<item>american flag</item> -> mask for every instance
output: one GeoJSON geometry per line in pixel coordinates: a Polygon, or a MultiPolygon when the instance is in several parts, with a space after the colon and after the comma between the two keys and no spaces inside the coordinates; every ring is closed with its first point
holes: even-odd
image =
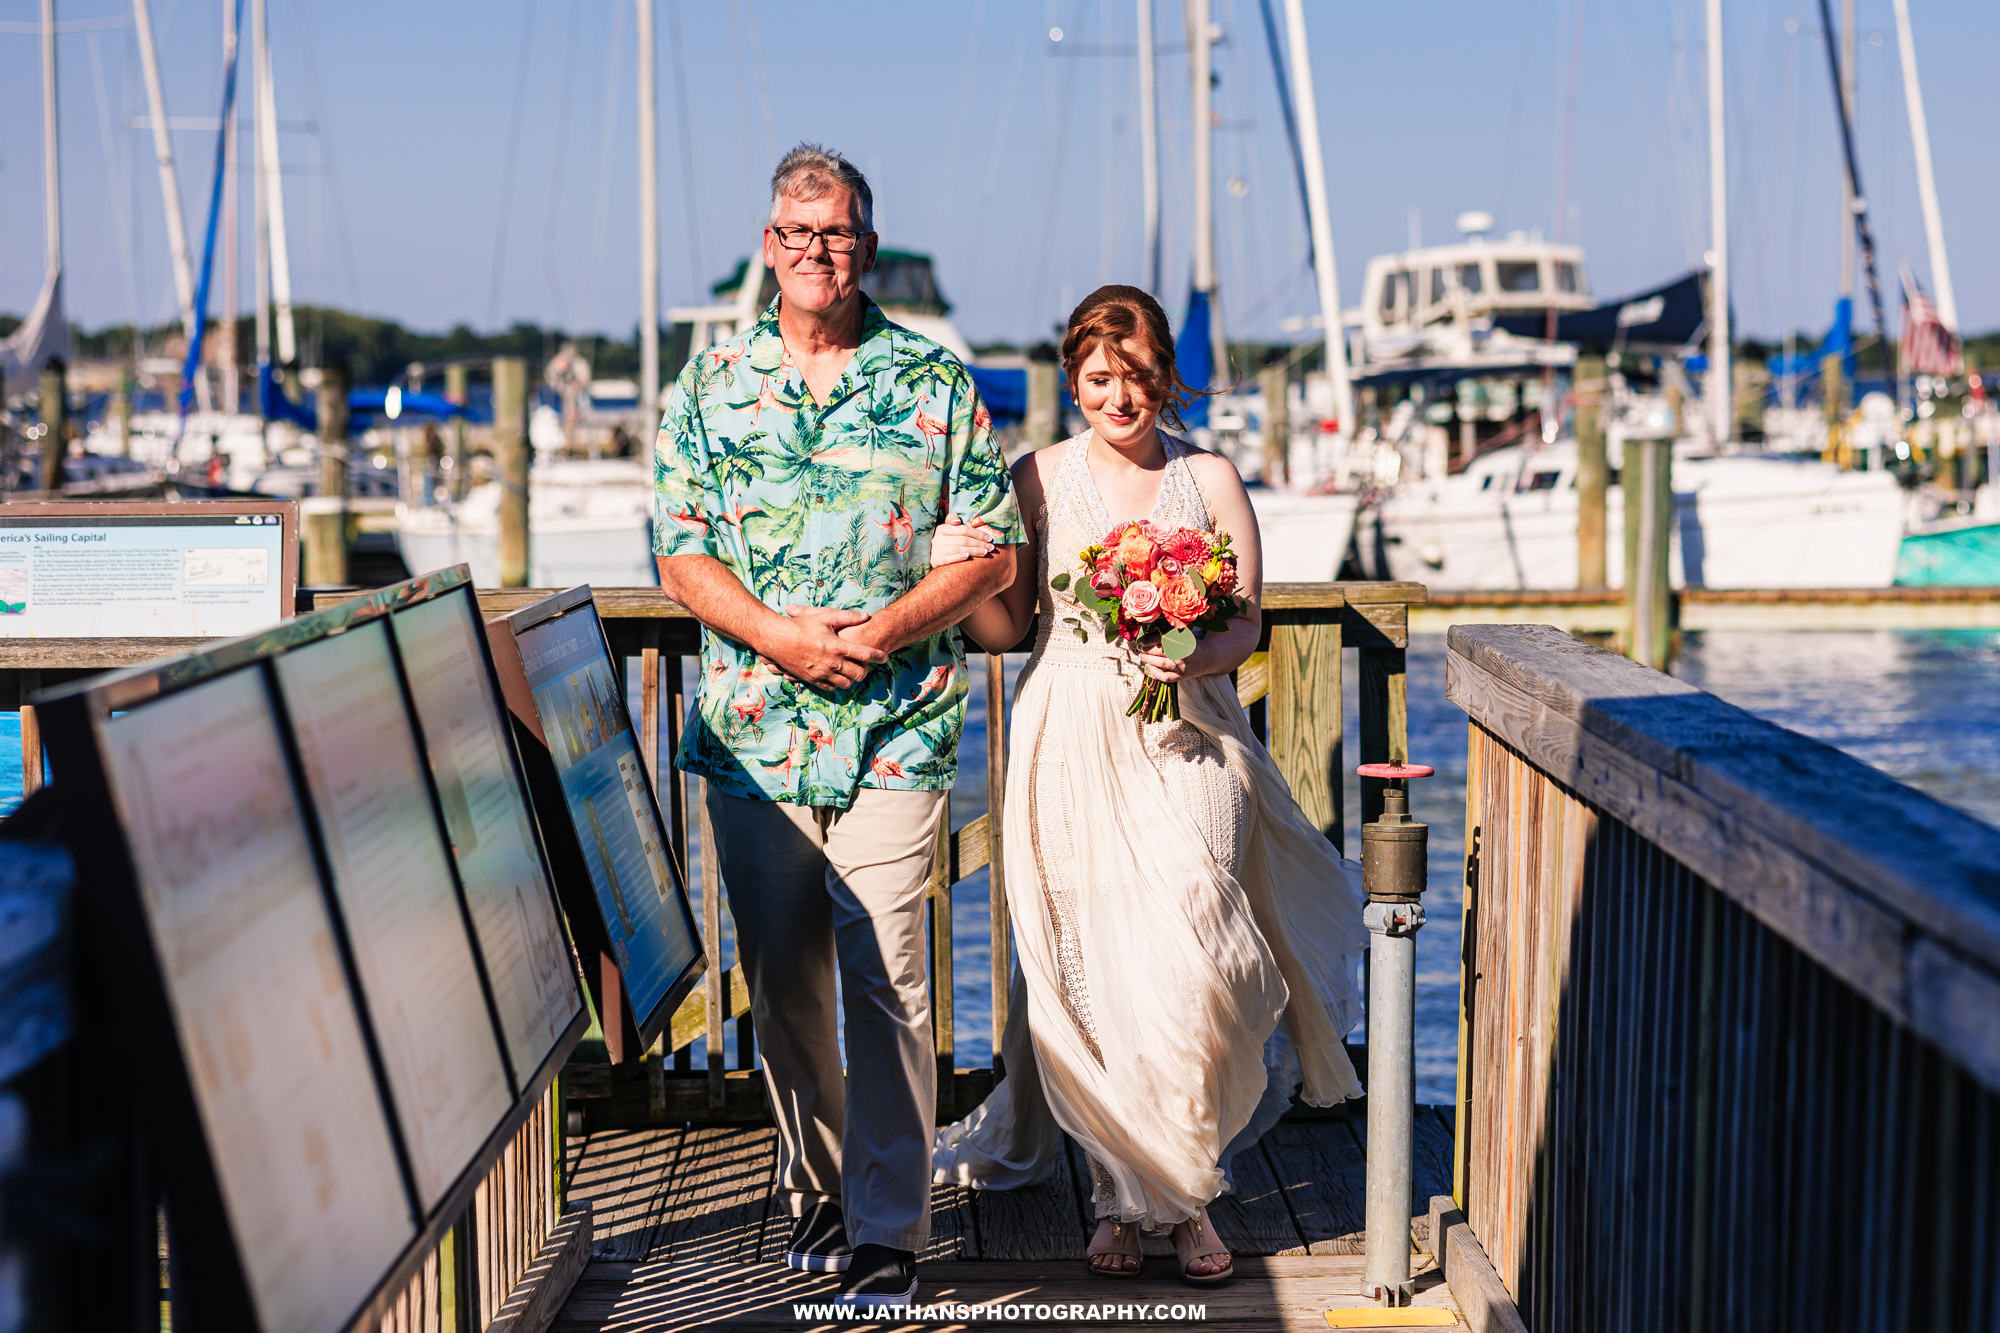
{"type": "Polygon", "coordinates": [[[1960,341],[1956,334],[1944,326],[1931,299],[1918,288],[1913,279],[1905,276],[1904,335],[1902,350],[1903,366],[1909,373],[1949,377],[1959,375],[1964,368],[1960,341]]]}

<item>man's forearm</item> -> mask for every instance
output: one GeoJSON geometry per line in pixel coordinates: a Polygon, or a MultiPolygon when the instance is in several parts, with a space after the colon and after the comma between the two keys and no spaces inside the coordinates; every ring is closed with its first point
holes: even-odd
{"type": "Polygon", "coordinates": [[[728,568],[715,558],[701,553],[657,558],[663,590],[711,631],[760,652],[764,629],[781,617],[751,594],[728,568]]]}
{"type": "Polygon", "coordinates": [[[868,623],[843,632],[891,653],[962,621],[972,610],[1009,586],[1016,575],[1016,562],[1022,546],[1002,546],[991,559],[967,561],[931,569],[912,591],[874,613],[868,623]]]}

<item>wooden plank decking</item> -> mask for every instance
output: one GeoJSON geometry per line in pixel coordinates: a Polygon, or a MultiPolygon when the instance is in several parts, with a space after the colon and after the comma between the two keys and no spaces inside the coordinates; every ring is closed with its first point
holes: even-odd
{"type": "MultiPolygon", "coordinates": [[[[1198,1288],[1174,1279],[1164,1237],[1147,1237],[1146,1253],[1160,1258],[1137,1280],[1114,1281],[1089,1275],[1081,1259],[1089,1234],[1088,1179],[1073,1142],[1053,1178],[1027,1190],[1000,1193],[939,1186],[933,1193],[932,1245],[921,1257],[922,1300],[970,1303],[1205,1304],[1207,1325],[1246,1329],[1326,1329],[1325,1309],[1360,1306],[1364,1124],[1357,1118],[1284,1122],[1235,1164],[1237,1189],[1211,1209],[1215,1227],[1237,1256],[1238,1277],[1220,1288],[1198,1288]]],[[[593,1200],[593,1258],[556,1323],[558,1333],[716,1328],[743,1330],[812,1328],[794,1318],[793,1303],[831,1300],[839,1280],[793,1273],[778,1261],[791,1223],[773,1189],[776,1132],[769,1128],[693,1126],[682,1128],[598,1131],[571,1145],[569,1198],[593,1200]]],[[[1418,1110],[1413,1217],[1422,1231],[1430,1195],[1449,1192],[1452,1145],[1449,1108],[1422,1107],[1418,1110]]],[[[1451,1308],[1441,1279],[1423,1258],[1419,1305],[1451,1308]]]]}

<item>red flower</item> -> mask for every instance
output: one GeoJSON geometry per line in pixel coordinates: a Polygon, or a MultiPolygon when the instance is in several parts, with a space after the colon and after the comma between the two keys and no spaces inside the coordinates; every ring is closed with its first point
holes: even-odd
{"type": "Polygon", "coordinates": [[[1197,530],[1184,528],[1167,535],[1161,542],[1163,552],[1185,566],[1198,567],[1205,563],[1209,557],[1211,548],[1209,535],[1197,530]]]}

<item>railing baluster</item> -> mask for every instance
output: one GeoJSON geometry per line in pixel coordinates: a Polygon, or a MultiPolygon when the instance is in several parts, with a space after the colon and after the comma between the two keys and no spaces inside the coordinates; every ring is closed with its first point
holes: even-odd
{"type": "Polygon", "coordinates": [[[1322,619],[1273,625],[1269,658],[1269,750],[1306,817],[1338,846],[1343,839],[1342,776],[1339,770],[1343,724],[1341,690],[1342,629],[1333,612],[1322,619]]]}
{"type": "Polygon", "coordinates": [[[937,1094],[940,1112],[945,1118],[955,1117],[955,1042],[953,992],[949,794],[947,792],[935,842],[933,870],[929,896],[932,952],[931,994],[934,1043],[938,1083],[937,1094]]]}
{"type": "Polygon", "coordinates": [[[696,786],[701,836],[701,891],[702,935],[708,962],[704,985],[705,993],[708,1087],[710,1106],[725,1106],[726,1094],[723,1036],[726,976],[722,955],[720,933],[720,891],[718,858],[715,853],[715,840],[706,797],[706,782],[697,780],[696,786]]]}
{"type": "MultiPolygon", "coordinates": [[[[1402,646],[1363,646],[1360,651],[1360,730],[1361,760],[1363,764],[1408,762],[1406,652],[1402,646]]],[[[1364,777],[1361,781],[1361,823],[1366,824],[1380,818],[1385,780],[1364,777]]]]}
{"type": "Polygon", "coordinates": [[[1005,660],[1001,654],[989,654],[986,659],[986,782],[987,786],[991,997],[991,1065],[996,1083],[1004,1074],[1000,1042],[1007,1018],[1011,971],[1009,922],[1003,858],[1006,739],[1005,660]]]}

